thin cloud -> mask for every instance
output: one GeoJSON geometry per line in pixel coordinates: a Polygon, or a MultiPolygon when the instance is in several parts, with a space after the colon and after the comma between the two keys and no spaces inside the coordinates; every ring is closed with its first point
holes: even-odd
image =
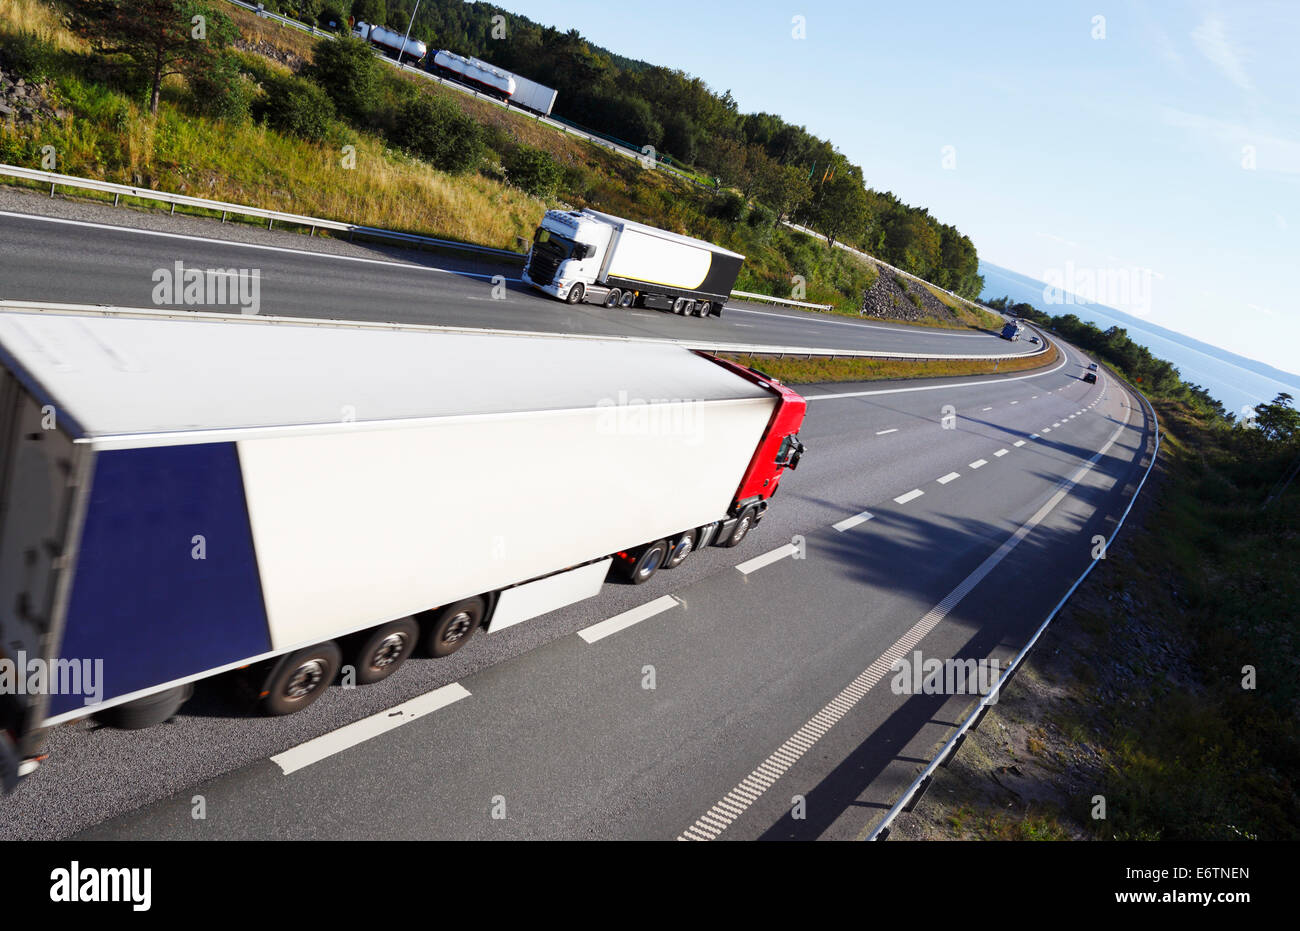
{"type": "Polygon", "coordinates": [[[1190,34],[1196,48],[1218,71],[1232,83],[1243,90],[1253,90],[1253,85],[1243,66],[1240,53],[1228,38],[1222,21],[1215,14],[1208,14],[1190,34]]]}

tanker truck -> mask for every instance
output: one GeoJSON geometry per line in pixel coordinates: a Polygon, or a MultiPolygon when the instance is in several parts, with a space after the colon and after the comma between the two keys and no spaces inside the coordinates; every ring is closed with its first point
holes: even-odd
{"type": "Polygon", "coordinates": [[[537,289],[572,304],[587,302],[601,303],[608,308],[637,306],[661,309],[688,316],[720,316],[740,272],[744,256],[704,241],[588,209],[577,211],[548,210],[536,231],[524,265],[523,280],[537,289]]]}
{"type": "Polygon", "coordinates": [[[425,43],[381,26],[358,22],[353,29],[353,36],[366,40],[398,60],[422,62],[427,54],[427,47],[425,43]]]}
{"type": "Polygon", "coordinates": [[[598,594],[607,579],[641,585],[709,545],[735,547],[759,524],[786,471],[799,464],[805,400],[755,370],[676,346],[649,342],[202,313],[34,308],[0,312],[0,679],[0,770],[7,788],[36,767],[48,728],[92,715],[105,724],[137,729],[174,715],[197,681],[226,674],[269,715],[298,711],[320,697],[345,663],[361,685],[391,676],[416,649],[438,658],[460,650],[481,627],[491,634],[598,594]],[[685,468],[691,480],[664,484],[668,466],[685,468]]]}

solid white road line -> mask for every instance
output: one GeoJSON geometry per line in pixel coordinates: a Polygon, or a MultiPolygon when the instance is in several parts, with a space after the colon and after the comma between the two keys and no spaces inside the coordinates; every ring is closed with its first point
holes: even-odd
{"type": "Polygon", "coordinates": [[[757,570],[794,554],[798,549],[792,544],[786,544],[773,550],[737,565],[736,569],[743,574],[747,575],[757,570]]]}
{"type": "Polygon", "coordinates": [[[894,498],[894,501],[899,504],[904,504],[921,496],[925,493],[919,489],[915,489],[904,494],[894,498]]]}
{"type": "Polygon", "coordinates": [[[983,459],[979,459],[970,463],[969,466],[972,469],[977,469],[987,464],[987,460],[983,459]]]}
{"type": "Polygon", "coordinates": [[[840,532],[844,532],[872,519],[874,515],[867,511],[864,511],[858,514],[840,521],[832,525],[833,529],[840,532]]]}
{"type": "Polygon", "coordinates": [[[980,581],[984,579],[1033,529],[1045,519],[1105,454],[1128,425],[1128,415],[1105,444],[1069,478],[1058,484],[1057,490],[1042,507],[977,568],[879,657],[718,802],[679,835],[678,840],[711,840],[716,838],[795,765],[833,725],[854,709],[865,695],[891,672],[898,661],[908,655],[980,581]]]}
{"type": "Polygon", "coordinates": [[[898,431],[899,428],[891,428],[885,430],[877,431],[875,435],[879,436],[893,433],[898,431]]]}
{"type": "MultiPolygon", "coordinates": [[[[805,394],[805,400],[810,401],[826,399],[838,399],[912,392],[982,386],[990,384],[989,380],[937,385],[920,386],[907,388],[872,390],[826,394],[805,394]]],[[[1042,372],[1008,378],[998,379],[998,383],[1041,377],[1052,374],[1068,363],[1063,361],[1052,369],[1042,372]]]]}
{"type": "Polygon", "coordinates": [[[960,477],[960,474],[956,472],[951,472],[935,480],[940,484],[945,485],[960,477]]]}
{"type": "Polygon", "coordinates": [[[451,704],[471,695],[460,683],[452,683],[373,715],[325,734],[271,757],[272,761],[287,775],[451,704]]]}
{"type": "Polygon", "coordinates": [[[592,644],[649,618],[676,607],[680,603],[673,595],[666,595],[645,604],[578,631],[578,635],[588,643],[592,644]]]}

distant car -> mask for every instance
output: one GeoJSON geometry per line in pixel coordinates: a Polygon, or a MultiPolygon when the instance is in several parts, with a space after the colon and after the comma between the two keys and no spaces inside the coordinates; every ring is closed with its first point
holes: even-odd
{"type": "Polygon", "coordinates": [[[1035,336],[1031,336],[1029,339],[1030,343],[1037,344],[1040,342],[1039,338],[1035,336]]]}
{"type": "Polygon", "coordinates": [[[1088,383],[1093,383],[1094,385],[1097,381],[1097,374],[1093,372],[1089,372],[1084,375],[1083,380],[1088,383]]]}
{"type": "Polygon", "coordinates": [[[1098,367],[1096,363],[1093,363],[1088,366],[1089,371],[1094,372],[1098,371],[1098,367]]]}

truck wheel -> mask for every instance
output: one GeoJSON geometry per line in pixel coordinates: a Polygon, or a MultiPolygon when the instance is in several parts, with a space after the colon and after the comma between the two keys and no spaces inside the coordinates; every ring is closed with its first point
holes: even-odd
{"type": "Polygon", "coordinates": [[[624,308],[631,308],[637,296],[631,292],[624,292],[620,300],[620,306],[624,308]]]}
{"type": "Polygon", "coordinates": [[[684,534],[676,540],[664,563],[664,568],[671,569],[680,566],[694,550],[696,535],[693,530],[684,534]]]}
{"type": "Polygon", "coordinates": [[[573,286],[569,292],[566,298],[567,303],[576,305],[581,303],[585,295],[585,288],[583,284],[579,283],[573,286]]]}
{"type": "Polygon", "coordinates": [[[373,684],[385,679],[397,670],[413,652],[419,636],[419,625],[413,618],[407,617],[382,625],[363,635],[352,654],[352,664],[356,671],[357,684],[373,684]]]}
{"type": "Polygon", "coordinates": [[[752,505],[745,508],[740,515],[730,535],[725,539],[717,544],[724,547],[733,547],[741,543],[755,524],[756,508],[752,505]]]}
{"type": "Polygon", "coordinates": [[[650,579],[661,567],[668,554],[668,540],[659,540],[645,546],[636,558],[625,564],[625,576],[630,583],[636,585],[642,584],[650,579]]]}
{"type": "Polygon", "coordinates": [[[481,624],[486,611],[486,605],[482,598],[473,597],[427,613],[430,617],[424,618],[422,644],[425,652],[434,657],[445,657],[459,650],[472,636],[474,632],[481,624]]]}
{"type": "Polygon", "coordinates": [[[710,316],[712,308],[711,302],[705,301],[700,301],[697,306],[697,316],[704,318],[710,316]]]}
{"type": "Polygon", "coordinates": [[[619,306],[622,296],[621,291],[616,288],[608,292],[603,303],[605,308],[614,308],[619,306]]]}
{"type": "Polygon", "coordinates": [[[331,641],[285,655],[274,664],[259,694],[260,710],[269,715],[283,715],[300,711],[318,699],[332,682],[341,664],[341,650],[337,644],[331,641]]]}
{"type": "Polygon", "coordinates": [[[679,315],[683,314],[685,309],[686,301],[684,298],[679,297],[674,300],[672,307],[672,312],[679,315]]]}
{"type": "Polygon", "coordinates": [[[94,717],[97,722],[112,728],[129,730],[144,729],[164,722],[171,718],[192,695],[194,687],[189,683],[98,712],[94,717]]]}

